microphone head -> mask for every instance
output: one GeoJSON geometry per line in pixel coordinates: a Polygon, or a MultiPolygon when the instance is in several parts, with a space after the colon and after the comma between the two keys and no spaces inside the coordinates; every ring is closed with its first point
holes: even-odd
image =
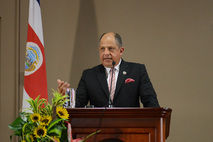
{"type": "Polygon", "coordinates": [[[115,65],[115,61],[112,61],[112,65],[114,66],[115,65]]]}

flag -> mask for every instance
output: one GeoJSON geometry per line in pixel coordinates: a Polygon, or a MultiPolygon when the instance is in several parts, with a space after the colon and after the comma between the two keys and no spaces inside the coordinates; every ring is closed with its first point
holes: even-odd
{"type": "Polygon", "coordinates": [[[25,67],[24,80],[23,97],[23,101],[22,108],[29,108],[30,105],[24,100],[31,98],[34,99],[38,97],[39,94],[41,98],[48,99],[46,72],[45,56],[44,51],[43,31],[42,26],[41,12],[40,5],[40,1],[38,0],[29,0],[29,10],[28,29],[27,38],[26,51],[25,56],[26,54],[25,67]]]}

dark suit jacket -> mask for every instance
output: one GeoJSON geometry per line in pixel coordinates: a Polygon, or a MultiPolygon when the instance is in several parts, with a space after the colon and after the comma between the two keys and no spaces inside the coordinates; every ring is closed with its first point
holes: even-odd
{"type": "MultiPolygon", "coordinates": [[[[144,107],[159,107],[159,106],[156,94],[148,76],[145,66],[145,65],[141,64],[126,62],[122,60],[120,66],[114,98],[113,102],[113,106],[116,107],[139,107],[139,97],[140,97],[144,107]],[[136,80],[134,81],[136,82],[125,83],[125,80],[129,78],[136,80]]],[[[109,93],[106,76],[105,69],[103,65],[99,65],[90,69],[84,70],[76,92],[76,107],[85,107],[90,99],[90,104],[95,106],[96,107],[102,107],[107,106],[107,105],[109,101],[109,93]]]]}

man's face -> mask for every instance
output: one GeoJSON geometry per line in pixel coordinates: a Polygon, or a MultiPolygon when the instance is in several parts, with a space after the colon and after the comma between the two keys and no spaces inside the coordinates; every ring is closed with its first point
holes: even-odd
{"type": "Polygon", "coordinates": [[[105,34],[102,38],[100,42],[99,49],[100,58],[101,62],[103,65],[103,66],[107,67],[111,67],[113,66],[112,64],[113,60],[115,63],[115,67],[119,62],[120,60],[124,50],[124,47],[120,47],[120,49],[116,43],[114,36],[114,34],[110,33],[106,33],[108,34],[105,34]]]}

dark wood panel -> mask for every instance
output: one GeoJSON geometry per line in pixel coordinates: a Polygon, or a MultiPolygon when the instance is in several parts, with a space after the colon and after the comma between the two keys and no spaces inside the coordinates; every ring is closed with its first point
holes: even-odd
{"type": "MultiPolygon", "coordinates": [[[[109,139],[116,139],[122,141],[129,142],[133,141],[154,142],[165,142],[165,140],[169,135],[170,119],[172,110],[168,108],[106,108],[76,108],[72,109],[67,109],[70,115],[70,121],[72,125],[73,136],[76,138],[84,137],[91,133],[96,131],[98,126],[101,131],[96,137],[96,142],[104,142],[109,139]]],[[[94,137],[92,137],[87,141],[93,141],[94,137]]]]}

